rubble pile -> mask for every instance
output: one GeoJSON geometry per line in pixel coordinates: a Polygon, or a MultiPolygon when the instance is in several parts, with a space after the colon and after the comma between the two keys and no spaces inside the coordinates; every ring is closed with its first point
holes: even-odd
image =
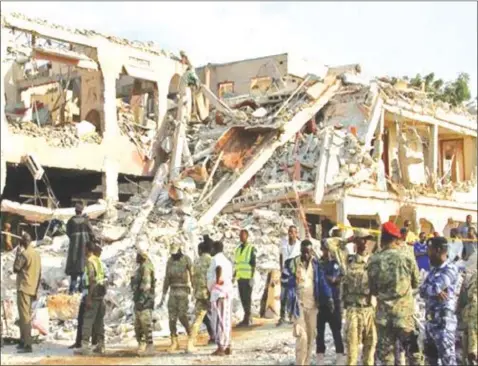
{"type": "Polygon", "coordinates": [[[477,120],[477,115],[470,112],[470,107],[466,105],[452,106],[448,103],[440,101],[433,101],[426,92],[413,88],[407,85],[395,85],[390,77],[382,77],[377,80],[381,90],[386,98],[386,104],[395,105],[408,110],[428,115],[435,115],[435,112],[439,109],[447,113],[451,113],[467,117],[470,120],[477,120]]]}
{"type": "MultiPolygon", "coordinates": [[[[259,315],[260,301],[266,284],[267,274],[271,269],[278,269],[279,247],[281,239],[286,235],[288,227],[294,223],[293,219],[289,218],[278,210],[255,210],[251,213],[237,213],[218,216],[213,224],[203,228],[203,233],[207,233],[215,240],[222,240],[225,247],[225,253],[232,261],[235,247],[239,244],[239,231],[243,228],[249,229],[251,242],[257,247],[257,266],[253,296],[253,313],[259,315]]],[[[133,244],[127,240],[123,239],[104,246],[102,258],[107,267],[109,283],[107,296],[106,335],[109,343],[121,343],[134,338],[133,305],[129,279],[134,273],[137,265],[135,261],[136,252],[133,244]]],[[[170,245],[176,242],[187,250],[191,241],[187,234],[188,219],[173,211],[172,205],[167,209],[153,211],[145,228],[138,241],[146,241],[149,251],[149,255],[155,266],[157,278],[155,320],[155,336],[167,336],[169,332],[166,306],[162,308],[158,307],[162,294],[162,287],[170,245]]],[[[52,244],[37,246],[42,258],[42,280],[39,297],[52,295],[57,298],[68,291],[69,279],[64,272],[69,238],[65,236],[54,237],[52,244]]],[[[140,210],[143,197],[134,195],[125,205],[119,205],[117,221],[101,223],[94,227],[96,234],[101,238],[108,236],[122,236],[128,229],[136,212],[140,210]]],[[[58,340],[74,340],[78,301],[61,302],[62,307],[61,314],[70,314],[70,319],[59,319],[58,306],[49,310],[51,316],[49,337],[58,340]]],[[[17,316],[15,302],[15,277],[13,270],[14,253],[2,254],[2,298],[7,300],[9,310],[7,314],[8,322],[12,326],[17,316]]],[[[237,290],[235,290],[233,319],[237,321],[241,320],[243,315],[237,290]]],[[[7,335],[18,336],[18,327],[10,326],[7,335]]],[[[190,317],[194,317],[194,302],[190,303],[190,317]]],[[[191,244],[196,247],[200,239],[191,244]]]]}
{"type": "Polygon", "coordinates": [[[118,118],[118,122],[121,133],[125,136],[128,136],[139,150],[143,156],[150,158],[152,157],[152,150],[156,135],[156,122],[150,119],[147,120],[145,125],[136,124],[134,115],[129,104],[119,100],[117,108],[118,118]]]}
{"type": "Polygon", "coordinates": [[[95,132],[78,137],[77,131],[74,124],[66,124],[62,126],[54,126],[50,125],[40,126],[32,122],[25,122],[21,123],[13,123],[9,124],[10,131],[14,134],[19,134],[37,138],[42,137],[46,140],[48,145],[51,146],[65,148],[77,147],[81,143],[89,143],[100,144],[102,140],[100,136],[95,132]]]}

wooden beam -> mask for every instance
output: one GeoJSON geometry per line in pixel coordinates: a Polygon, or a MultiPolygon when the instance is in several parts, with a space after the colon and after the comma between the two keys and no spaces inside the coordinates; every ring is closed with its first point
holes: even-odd
{"type": "Polygon", "coordinates": [[[283,132],[277,140],[273,140],[267,145],[250,161],[246,167],[233,182],[229,181],[224,182],[222,186],[222,192],[201,217],[198,222],[199,225],[205,225],[211,222],[242,188],[264,165],[272,156],[278,147],[282,146],[294,136],[311,118],[315,116],[318,111],[331,99],[340,86],[340,82],[338,80],[332,85],[311,105],[298,112],[292,119],[283,126],[283,132]]]}

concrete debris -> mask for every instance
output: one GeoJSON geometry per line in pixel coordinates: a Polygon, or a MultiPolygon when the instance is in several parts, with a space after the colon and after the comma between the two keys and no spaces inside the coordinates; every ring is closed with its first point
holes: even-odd
{"type": "Polygon", "coordinates": [[[67,148],[76,147],[83,143],[93,143],[97,144],[101,143],[101,137],[95,132],[86,134],[78,135],[78,131],[74,124],[69,124],[62,126],[54,126],[50,125],[40,126],[32,122],[26,122],[22,123],[13,123],[9,124],[9,129],[11,133],[24,135],[37,138],[39,137],[44,138],[49,146],[67,148]]]}

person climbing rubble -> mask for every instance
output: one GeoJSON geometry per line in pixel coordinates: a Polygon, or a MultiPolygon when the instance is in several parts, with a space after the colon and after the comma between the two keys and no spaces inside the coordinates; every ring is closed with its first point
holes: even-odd
{"type": "Polygon", "coordinates": [[[462,361],[464,365],[470,365],[474,366],[478,365],[478,294],[477,271],[477,253],[475,252],[469,259],[466,265],[465,278],[460,293],[457,312],[460,318],[460,322],[463,326],[462,361]]]}
{"type": "Polygon", "coordinates": [[[324,273],[326,281],[332,292],[332,296],[334,303],[333,311],[331,311],[327,303],[320,305],[317,317],[317,326],[318,328],[316,341],[317,351],[317,364],[322,364],[326,349],[325,340],[325,325],[328,323],[333,336],[336,354],[336,361],[337,365],[343,365],[345,362],[345,353],[341,331],[342,329],[341,288],[341,282],[344,275],[343,269],[336,258],[337,253],[341,248],[329,248],[330,242],[324,239],[321,246],[322,256],[319,261],[321,267],[324,273]]]}
{"type": "MultiPolygon", "coordinates": [[[[194,276],[192,282],[195,300],[195,319],[191,331],[191,336],[195,345],[197,341],[200,325],[204,322],[207,328],[210,340],[214,340],[214,337],[208,314],[210,307],[210,294],[207,285],[207,272],[211,263],[212,259],[210,254],[212,250],[210,240],[205,240],[198,245],[198,252],[199,256],[195,261],[193,269],[194,276]]],[[[193,346],[190,350],[194,350],[193,346]]]]}
{"type": "Polygon", "coordinates": [[[41,260],[40,256],[36,250],[31,244],[32,240],[30,235],[25,232],[21,235],[20,244],[17,248],[16,256],[13,267],[13,271],[16,275],[17,291],[17,303],[19,318],[20,338],[20,342],[17,348],[19,353],[32,353],[32,347],[31,325],[32,317],[32,305],[37,296],[41,278],[41,260]]]}
{"type": "Polygon", "coordinates": [[[232,264],[223,253],[224,245],[220,240],[213,243],[213,256],[207,272],[207,284],[210,294],[212,327],[214,332],[215,340],[217,348],[213,353],[214,356],[232,355],[232,309],[233,287],[232,283],[233,279],[233,268],[232,264]]]}
{"type": "Polygon", "coordinates": [[[193,339],[191,335],[191,329],[187,313],[189,305],[190,282],[193,277],[192,268],[192,262],[188,255],[183,254],[178,244],[173,244],[171,248],[171,256],[168,260],[166,266],[166,272],[163,287],[163,293],[160,305],[161,308],[164,303],[168,290],[170,290],[168,304],[169,325],[171,336],[171,345],[168,350],[171,352],[179,350],[179,346],[177,330],[177,321],[179,320],[185,329],[188,336],[187,352],[191,352],[194,348],[193,343],[193,339]]]}
{"type": "Polygon", "coordinates": [[[455,313],[457,298],[457,292],[456,285],[458,281],[459,273],[456,265],[448,261],[448,244],[446,238],[440,237],[438,238],[433,238],[428,241],[428,250],[430,261],[432,267],[424,282],[420,287],[420,296],[425,300],[426,308],[425,343],[425,356],[429,365],[438,365],[438,360],[440,360],[442,365],[456,365],[455,344],[455,334],[457,326],[457,319],[455,313]]]}
{"type": "Polygon", "coordinates": [[[372,304],[372,299],[368,285],[367,264],[369,258],[369,254],[366,242],[374,237],[365,230],[359,230],[354,236],[356,248],[356,253],[352,258],[348,265],[348,270],[343,281],[343,301],[346,311],[346,333],[347,355],[347,365],[358,365],[359,348],[361,344],[363,345],[362,352],[362,364],[365,366],[372,366],[374,362],[375,349],[377,340],[376,328],[374,322],[375,318],[374,314],[375,310],[372,304]]]}
{"type": "Polygon", "coordinates": [[[145,354],[151,355],[154,351],[153,344],[153,320],[152,313],[154,308],[155,290],[156,283],[155,270],[153,264],[148,256],[146,248],[140,247],[137,252],[136,259],[138,266],[135,274],[131,280],[131,288],[133,292],[133,296],[135,317],[135,334],[138,344],[138,352],[140,355],[145,354]]]}
{"type": "Polygon", "coordinates": [[[89,347],[90,339],[94,333],[96,335],[98,343],[93,350],[94,353],[105,354],[105,337],[104,320],[106,307],[104,298],[106,294],[105,274],[101,260],[93,253],[97,251],[95,243],[89,242],[85,247],[86,266],[84,270],[85,274],[83,278],[84,280],[83,286],[88,289],[85,302],[85,311],[83,321],[82,332],[81,349],[75,350],[75,354],[82,355],[88,355],[92,353],[89,347]]]}
{"type": "MultiPolygon", "coordinates": [[[[298,239],[298,235],[296,226],[291,225],[288,229],[288,236],[285,238],[283,238],[280,247],[281,249],[279,261],[280,261],[280,265],[281,273],[284,272],[285,263],[286,261],[299,255],[300,253],[300,240],[298,239]]],[[[287,280],[281,288],[280,316],[280,318],[277,324],[279,326],[285,323],[290,318],[290,314],[286,314],[287,303],[296,300],[288,297],[294,295],[289,290],[287,286],[287,280]]]]}
{"type": "MultiPolygon", "coordinates": [[[[83,284],[82,288],[83,288],[81,301],[78,313],[77,323],[77,327],[76,340],[74,344],[68,348],[70,349],[76,349],[81,348],[82,334],[84,320],[84,316],[86,305],[86,301],[88,293],[88,286],[85,286],[86,280],[86,272],[84,272],[82,278],[83,284]]],[[[100,259],[100,263],[102,267],[103,272],[105,276],[105,282],[108,277],[108,270],[106,266],[101,259],[102,248],[97,244],[94,248],[94,255],[100,259]]],[[[92,341],[91,339],[92,346],[97,346],[98,342],[98,335],[97,326],[96,322],[93,326],[92,337],[92,341]]]]}
{"type": "Polygon", "coordinates": [[[374,254],[370,259],[367,270],[371,295],[377,297],[377,307],[375,317],[378,338],[377,347],[377,357],[381,364],[394,365],[396,357],[394,351],[398,340],[406,353],[409,364],[418,365],[424,365],[423,357],[419,347],[418,338],[414,316],[415,310],[415,303],[412,290],[418,288],[419,280],[419,272],[415,259],[402,249],[399,242],[401,236],[400,231],[393,222],[386,222],[381,229],[381,246],[382,250],[374,254]]]}
{"type": "Polygon", "coordinates": [[[239,293],[242,306],[244,310],[244,319],[236,326],[243,327],[249,327],[252,323],[251,311],[252,303],[252,293],[254,282],[254,277],[256,265],[256,249],[249,241],[249,232],[245,229],[240,230],[240,245],[236,247],[234,258],[234,277],[238,283],[239,293]]]}
{"type": "Polygon", "coordinates": [[[301,254],[293,259],[290,265],[295,280],[294,282],[297,294],[297,303],[288,305],[295,306],[290,310],[294,317],[293,335],[296,339],[296,365],[310,365],[311,358],[316,341],[317,329],[317,320],[319,309],[319,304],[323,303],[331,314],[334,310],[334,304],[330,287],[327,285],[324,274],[318,260],[313,252],[312,242],[304,239],[301,243],[301,254]]]}
{"type": "Polygon", "coordinates": [[[11,233],[11,225],[9,222],[5,222],[3,226],[3,231],[2,235],[3,241],[3,247],[2,249],[8,252],[12,251],[14,248],[13,243],[13,239],[11,233]]]}
{"type": "Polygon", "coordinates": [[[70,294],[71,294],[77,291],[81,293],[83,289],[81,280],[85,266],[85,248],[88,243],[95,241],[95,236],[90,222],[87,216],[83,214],[83,204],[77,203],[75,206],[75,215],[68,220],[67,225],[67,235],[70,239],[65,272],[71,279],[69,290],[70,294]],[[79,285],[77,290],[78,281],[79,285]]]}

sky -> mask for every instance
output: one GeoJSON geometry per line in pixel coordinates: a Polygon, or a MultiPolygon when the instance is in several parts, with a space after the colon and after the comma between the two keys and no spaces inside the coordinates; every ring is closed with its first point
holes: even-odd
{"type": "Polygon", "coordinates": [[[186,51],[194,65],[199,66],[208,63],[220,63],[287,52],[328,65],[359,63],[367,75],[382,76],[424,75],[431,72],[446,81],[454,79],[461,71],[470,74],[472,95],[477,96],[477,2],[245,2],[69,2],[11,2],[1,1],[1,11],[15,11],[71,27],[90,29],[134,40],[153,41],[165,49],[176,53],[180,50],[186,51]]]}

